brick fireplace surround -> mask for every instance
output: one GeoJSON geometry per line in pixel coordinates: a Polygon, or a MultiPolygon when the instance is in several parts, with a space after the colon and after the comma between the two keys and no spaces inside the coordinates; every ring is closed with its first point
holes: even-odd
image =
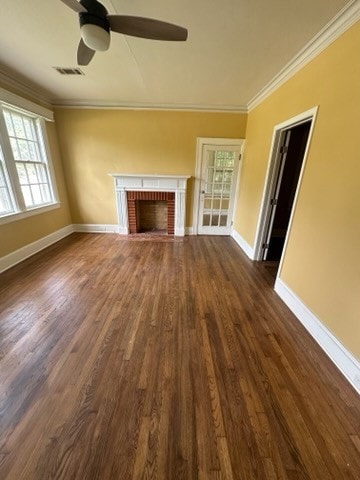
{"type": "Polygon", "coordinates": [[[170,235],[174,235],[175,225],[175,192],[164,192],[132,191],[127,191],[127,200],[128,216],[129,232],[130,234],[134,233],[138,233],[137,226],[137,213],[136,202],[137,200],[160,201],[167,201],[167,233],[170,235]]]}
{"type": "Polygon", "coordinates": [[[185,230],[186,190],[189,176],[161,175],[116,174],[109,174],[114,178],[117,210],[118,218],[118,232],[123,235],[136,233],[136,200],[158,200],[167,201],[168,213],[168,234],[178,236],[185,236],[185,230]]]}

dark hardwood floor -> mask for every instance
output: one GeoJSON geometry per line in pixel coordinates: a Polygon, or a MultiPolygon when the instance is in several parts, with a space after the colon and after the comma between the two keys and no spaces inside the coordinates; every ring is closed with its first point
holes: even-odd
{"type": "Polygon", "coordinates": [[[360,398],[274,292],[272,276],[261,265],[249,262],[232,239],[225,237],[188,237],[181,241],[127,241],[116,235],[75,234],[0,275],[0,478],[15,480],[80,479],[162,479],[244,479],[335,480],[360,478],[360,398]]]}

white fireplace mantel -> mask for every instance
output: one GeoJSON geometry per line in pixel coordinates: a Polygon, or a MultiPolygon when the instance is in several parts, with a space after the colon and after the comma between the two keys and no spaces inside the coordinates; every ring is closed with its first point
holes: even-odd
{"type": "Polygon", "coordinates": [[[186,195],[187,181],[190,177],[185,175],[169,175],[147,174],[130,174],[113,173],[109,174],[114,178],[119,230],[120,234],[129,234],[127,199],[126,191],[144,191],[171,192],[175,192],[175,226],[174,231],[176,236],[185,236],[185,230],[186,195]]]}

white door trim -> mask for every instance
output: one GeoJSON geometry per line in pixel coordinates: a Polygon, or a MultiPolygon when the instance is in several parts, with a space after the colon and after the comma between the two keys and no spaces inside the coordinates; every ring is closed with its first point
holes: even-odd
{"type": "Polygon", "coordinates": [[[277,273],[277,278],[279,278],[287,246],[289,234],[291,227],[298,196],[300,189],[313,131],[318,110],[318,105],[279,124],[274,127],[265,182],[255,238],[254,257],[255,260],[261,260],[262,251],[262,245],[264,241],[265,232],[271,193],[275,179],[275,170],[276,160],[279,153],[281,133],[285,130],[309,121],[311,121],[310,130],[297,186],[295,194],[292,208],[279,267],[277,273]]]}
{"type": "MultiPolygon", "coordinates": [[[[244,143],[244,139],[215,138],[207,137],[197,137],[196,155],[196,159],[193,194],[193,212],[192,210],[193,218],[192,229],[193,235],[198,235],[198,221],[200,192],[200,188],[202,161],[202,151],[204,146],[207,145],[231,146],[240,147],[241,153],[242,153],[244,143]]],[[[241,164],[240,165],[238,171],[236,182],[236,186],[234,204],[232,215],[234,217],[236,203],[237,199],[239,176],[240,176],[241,164]]],[[[233,222],[234,218],[231,219],[233,222]]]]}

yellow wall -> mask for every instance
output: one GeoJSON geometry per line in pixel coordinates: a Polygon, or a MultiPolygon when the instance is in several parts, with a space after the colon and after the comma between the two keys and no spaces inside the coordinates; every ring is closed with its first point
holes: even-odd
{"type": "MultiPolygon", "coordinates": [[[[181,174],[195,176],[196,137],[213,137],[244,138],[247,114],[155,111],[57,109],[55,115],[68,189],[72,215],[74,223],[109,224],[117,224],[115,197],[113,180],[109,173],[181,174]]],[[[187,226],[191,225],[191,217],[193,178],[188,181],[189,193],[187,199],[187,226]]]]}
{"type": "Polygon", "coordinates": [[[60,208],[55,209],[47,212],[31,216],[21,220],[0,225],[0,257],[4,256],[14,251],[46,236],[72,223],[71,219],[61,161],[56,131],[55,124],[50,122],[46,122],[48,137],[60,201],[60,208]]]}
{"type": "Polygon", "coordinates": [[[358,23],[258,106],[249,113],[245,151],[235,228],[250,245],[254,245],[256,227],[264,184],[271,140],[274,126],[317,105],[319,109],[284,261],[280,277],[288,286],[355,356],[360,357],[360,259],[358,250],[360,245],[360,154],[359,139],[360,117],[360,24],[358,23]]]}

